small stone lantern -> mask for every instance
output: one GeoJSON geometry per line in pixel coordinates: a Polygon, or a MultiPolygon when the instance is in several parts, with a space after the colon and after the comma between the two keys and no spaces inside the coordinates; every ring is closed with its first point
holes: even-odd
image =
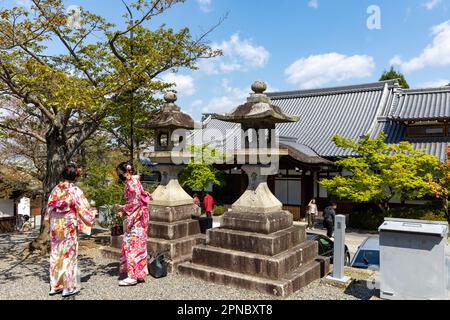
{"type": "Polygon", "coordinates": [[[174,133],[179,129],[193,130],[195,126],[195,122],[189,115],[182,112],[180,108],[175,103],[177,100],[177,95],[173,92],[169,92],[164,95],[165,103],[161,109],[149,122],[146,123],[141,127],[155,130],[155,151],[172,151],[175,145],[182,142],[186,138],[185,134],[175,136],[174,133]]]}
{"type": "Polygon", "coordinates": [[[178,174],[184,167],[183,163],[187,162],[191,157],[190,153],[175,150],[177,145],[183,142],[190,130],[195,129],[195,121],[187,114],[183,113],[175,103],[177,99],[176,93],[170,92],[164,95],[165,105],[154,115],[150,121],[142,125],[142,128],[154,129],[155,151],[146,155],[155,165],[153,170],[161,173],[160,185],[152,194],[153,199],[149,206],[149,229],[148,250],[152,252],[160,252],[167,251],[166,256],[169,272],[174,272],[180,263],[190,260],[192,256],[192,247],[205,242],[205,236],[200,233],[200,227],[198,221],[191,219],[195,212],[195,207],[192,197],[179,185],[178,174]]]}

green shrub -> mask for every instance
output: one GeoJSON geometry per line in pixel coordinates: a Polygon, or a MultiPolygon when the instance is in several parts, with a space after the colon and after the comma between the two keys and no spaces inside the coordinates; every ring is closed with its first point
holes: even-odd
{"type": "Polygon", "coordinates": [[[378,228],[384,221],[385,217],[390,218],[413,219],[417,220],[440,221],[447,221],[444,212],[430,205],[426,205],[422,206],[418,206],[413,208],[396,208],[392,209],[386,214],[376,209],[370,209],[358,211],[350,214],[349,223],[350,228],[374,231],[378,230],[378,228]]]}
{"type": "Polygon", "coordinates": [[[225,207],[221,205],[217,206],[216,206],[213,211],[213,216],[221,216],[223,215],[225,211],[225,207]]]}

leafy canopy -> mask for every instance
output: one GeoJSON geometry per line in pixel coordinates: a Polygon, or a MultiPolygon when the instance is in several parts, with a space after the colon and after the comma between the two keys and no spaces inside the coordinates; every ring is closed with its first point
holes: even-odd
{"type": "Polygon", "coordinates": [[[386,135],[382,135],[374,140],[366,136],[358,142],[352,139],[347,139],[338,135],[332,139],[338,147],[350,149],[356,156],[340,159],[335,164],[349,172],[349,176],[337,176],[331,179],[322,180],[321,184],[327,188],[328,192],[339,197],[360,203],[367,202],[373,202],[377,204],[384,210],[389,208],[388,202],[396,196],[403,201],[423,198],[430,193],[429,182],[439,164],[438,158],[427,154],[421,150],[414,150],[410,143],[404,142],[389,145],[385,143],[386,135]]]}
{"type": "Polygon", "coordinates": [[[393,69],[395,68],[391,67],[389,71],[384,71],[382,75],[379,80],[380,81],[393,80],[398,79],[401,87],[406,89],[411,88],[406,80],[405,76],[401,73],[393,69]]]}
{"type": "Polygon", "coordinates": [[[224,180],[223,173],[212,166],[216,161],[225,159],[225,155],[218,150],[207,145],[197,146],[192,145],[186,148],[195,156],[179,175],[179,181],[182,186],[198,190],[204,190],[211,184],[217,186],[222,186],[224,180]]]}

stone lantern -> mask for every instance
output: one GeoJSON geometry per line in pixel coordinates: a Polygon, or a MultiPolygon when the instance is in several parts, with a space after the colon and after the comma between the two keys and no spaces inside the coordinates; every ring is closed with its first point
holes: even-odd
{"type": "Polygon", "coordinates": [[[192,262],[180,264],[179,271],[183,274],[208,281],[257,291],[283,297],[293,293],[309,283],[322,277],[328,272],[330,259],[318,256],[318,242],[306,240],[306,227],[293,225],[293,217],[291,213],[283,210],[283,205],[272,193],[267,184],[267,176],[276,174],[276,171],[266,170],[269,165],[261,160],[269,153],[275,161],[279,159],[279,148],[272,143],[276,137],[273,131],[277,123],[297,122],[299,118],[286,115],[279,107],[273,105],[269,97],[265,95],[266,85],[259,80],[252,85],[254,94],[249,97],[246,103],[238,107],[230,113],[214,115],[216,119],[241,124],[244,138],[249,138],[249,131],[270,130],[267,134],[253,135],[252,139],[242,139],[243,147],[235,152],[235,157],[243,156],[246,161],[242,168],[248,175],[249,183],[247,190],[232,206],[231,211],[225,213],[222,219],[221,227],[208,231],[206,244],[194,247],[192,262]],[[255,156],[256,161],[251,162],[251,156],[255,156]]]}

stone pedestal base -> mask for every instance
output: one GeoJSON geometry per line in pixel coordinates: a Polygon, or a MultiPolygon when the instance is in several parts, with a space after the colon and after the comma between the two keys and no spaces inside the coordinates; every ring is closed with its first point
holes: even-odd
{"type": "MultiPolygon", "coordinates": [[[[149,225],[147,245],[148,252],[160,253],[165,252],[169,272],[175,272],[179,264],[184,262],[191,261],[193,247],[201,244],[205,244],[206,236],[200,233],[200,227],[198,221],[191,219],[195,207],[192,203],[188,205],[174,206],[169,207],[152,205],[149,206],[149,225]]],[[[123,236],[119,237],[112,237],[111,242],[111,246],[100,248],[103,256],[116,259],[120,258],[120,252],[123,236]]]]}
{"type": "Polygon", "coordinates": [[[306,241],[305,226],[292,226],[292,215],[285,211],[259,214],[240,212],[229,212],[224,215],[221,228],[208,231],[206,244],[194,247],[192,262],[179,264],[179,273],[202,279],[206,281],[247,289],[282,297],[286,297],[310,283],[323,277],[328,273],[330,265],[329,258],[318,257],[318,243],[314,241],[306,241]]]}

